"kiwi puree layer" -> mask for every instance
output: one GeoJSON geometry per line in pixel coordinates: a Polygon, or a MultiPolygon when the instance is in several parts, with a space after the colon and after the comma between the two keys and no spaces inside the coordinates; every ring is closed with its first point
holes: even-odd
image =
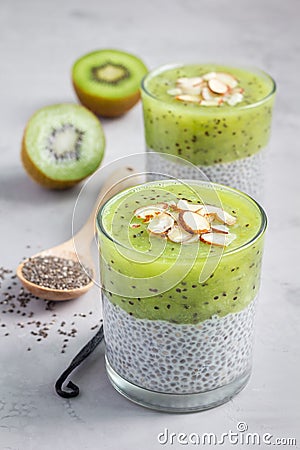
{"type": "Polygon", "coordinates": [[[144,79],[142,91],[146,142],[148,149],[181,157],[197,165],[209,165],[228,162],[255,154],[267,145],[269,140],[272,114],[275,92],[275,83],[266,73],[212,64],[202,64],[204,65],[166,66],[152,72],[144,79]],[[202,106],[194,103],[178,101],[175,96],[170,95],[168,91],[175,88],[177,79],[183,77],[198,77],[210,72],[225,72],[231,74],[238,80],[239,86],[244,90],[243,101],[235,106],[231,106],[225,103],[219,106],[202,106]]]}
{"type": "Polygon", "coordinates": [[[150,182],[140,187],[129,189],[114,197],[103,207],[98,216],[98,230],[100,250],[101,277],[103,288],[111,302],[117,305],[134,317],[153,320],[165,320],[175,323],[198,323],[216,315],[221,317],[233,312],[241,311],[254,299],[258,292],[265,220],[264,213],[254,201],[240,192],[218,185],[211,185],[201,182],[187,185],[177,182],[150,182]],[[225,249],[200,242],[192,244],[180,245],[159,237],[150,237],[146,223],[134,217],[134,212],[136,208],[164,201],[176,201],[176,199],[185,199],[194,203],[203,203],[221,206],[228,212],[237,218],[236,224],[230,227],[230,231],[236,235],[236,240],[225,249]],[[199,281],[200,273],[207,275],[199,281]]]}

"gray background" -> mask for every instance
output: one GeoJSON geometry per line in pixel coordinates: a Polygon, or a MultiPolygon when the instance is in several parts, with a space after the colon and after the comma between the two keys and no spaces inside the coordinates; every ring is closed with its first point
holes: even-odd
{"type": "MultiPolygon", "coordinates": [[[[96,288],[79,300],[55,306],[55,312],[47,311],[42,301],[32,301],[26,311],[33,311],[35,320],[48,321],[54,317],[55,322],[47,338],[37,343],[31,324],[21,327],[18,323],[30,320],[15,313],[3,313],[4,305],[0,309],[0,335],[0,448],[15,450],[151,449],[162,448],[157,442],[157,434],[167,427],[172,432],[214,432],[218,434],[235,429],[239,421],[246,421],[250,431],[272,434],[276,437],[297,437],[300,447],[299,424],[299,263],[298,259],[300,214],[299,207],[299,128],[299,21],[300,3],[296,0],[212,0],[206,1],[178,0],[174,1],[60,0],[1,0],[0,29],[1,68],[0,73],[1,149],[0,206],[1,265],[14,270],[21,258],[70,238],[72,210],[80,187],[64,192],[48,192],[31,182],[22,169],[19,157],[21,136],[27,119],[37,109],[50,103],[76,101],[70,81],[70,67],[77,57],[96,48],[120,48],[140,55],[150,68],[169,62],[218,61],[257,66],[271,73],[278,83],[278,91],[267,175],[267,190],[264,205],[269,215],[269,226],[264,261],[261,295],[257,323],[256,344],[253,375],[247,388],[229,403],[216,409],[191,415],[169,415],[148,410],[130,403],[115,392],[109,384],[104,371],[103,348],[97,350],[72,379],[81,386],[81,397],[65,401],[54,394],[53,382],[76,352],[96,332],[91,329],[101,316],[99,294],[96,288]],[[78,331],[65,352],[61,353],[62,337],[58,332],[61,320],[71,329],[73,317],[78,331]]],[[[120,119],[103,121],[107,142],[105,163],[131,152],[142,152],[144,147],[141,104],[120,119]]],[[[1,288],[1,301],[7,286],[6,281],[1,288]]],[[[179,444],[165,447],[183,448],[179,444]]]]}

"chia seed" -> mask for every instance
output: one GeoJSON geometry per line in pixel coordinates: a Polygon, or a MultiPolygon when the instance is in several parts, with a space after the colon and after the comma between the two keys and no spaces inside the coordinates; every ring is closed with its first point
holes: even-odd
{"type": "MultiPolygon", "coordinates": [[[[22,337],[26,332],[25,345],[25,350],[29,352],[34,349],[34,345],[42,345],[51,337],[55,335],[61,343],[61,350],[66,354],[70,338],[76,338],[80,331],[76,329],[77,324],[73,318],[73,313],[69,320],[63,320],[59,318],[60,315],[56,308],[58,307],[56,302],[48,301],[43,301],[25,290],[16,279],[16,275],[9,269],[0,266],[0,335],[9,339],[16,334],[15,329],[22,330],[22,337]],[[43,309],[47,313],[43,316],[43,309]]],[[[88,310],[74,313],[75,318],[80,318],[80,323],[92,317],[93,312],[88,310]]],[[[99,327],[99,319],[96,324],[90,324],[92,330],[99,327]]],[[[74,267],[70,270],[75,272],[74,267]]]]}
{"type": "Polygon", "coordinates": [[[86,285],[90,282],[90,271],[87,267],[83,267],[80,263],[72,260],[58,257],[50,256],[45,257],[37,256],[26,261],[23,267],[22,272],[25,279],[30,282],[37,285],[52,289],[65,290],[70,290],[80,288],[86,285]]]}

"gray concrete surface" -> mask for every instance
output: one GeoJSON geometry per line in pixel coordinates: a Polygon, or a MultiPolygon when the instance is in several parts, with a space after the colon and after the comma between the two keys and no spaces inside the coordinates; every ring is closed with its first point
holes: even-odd
{"type": "MultiPolygon", "coordinates": [[[[48,192],[31,182],[22,169],[19,156],[22,133],[27,119],[38,108],[47,104],[76,100],[70,81],[70,67],[77,56],[94,49],[104,47],[120,48],[140,55],[151,69],[163,63],[182,61],[224,61],[235,64],[257,66],[271,73],[278,83],[278,93],[270,151],[265,205],[269,218],[257,328],[253,376],[247,388],[230,402],[216,409],[191,415],[171,415],[154,412],[132,404],[116,393],[110,385],[104,371],[103,348],[99,348],[71,379],[81,386],[81,396],[72,400],[63,400],[54,394],[53,383],[76,352],[96,332],[92,329],[102,315],[97,287],[77,301],[56,305],[55,311],[47,311],[43,302],[34,300],[26,307],[26,317],[21,312],[3,313],[8,305],[0,304],[0,450],[85,450],[183,448],[179,443],[160,445],[156,436],[166,428],[171,432],[197,433],[212,432],[219,436],[231,430],[236,432],[238,422],[246,422],[249,432],[270,433],[275,438],[296,437],[300,449],[299,366],[300,301],[299,262],[299,100],[299,23],[300,3],[296,0],[232,0],[116,1],[91,0],[41,1],[2,0],[0,6],[1,98],[0,103],[1,117],[0,234],[1,238],[0,265],[14,270],[22,257],[61,242],[71,236],[71,217],[79,187],[65,192],[48,192]],[[40,341],[30,332],[37,330],[28,317],[32,311],[41,324],[54,320],[47,338],[40,341]],[[57,330],[71,330],[73,321],[78,332],[62,354],[63,337],[57,330]]],[[[144,147],[141,104],[124,117],[103,123],[107,139],[105,163],[127,153],[142,152],[144,147]]],[[[1,302],[7,290],[8,281],[3,281],[1,291],[1,302]]],[[[242,444],[236,445],[226,442],[222,448],[243,448],[242,444]]],[[[266,444],[246,446],[252,448],[268,448],[266,444]]],[[[14,285],[11,291],[19,292],[19,285],[14,285]]]]}

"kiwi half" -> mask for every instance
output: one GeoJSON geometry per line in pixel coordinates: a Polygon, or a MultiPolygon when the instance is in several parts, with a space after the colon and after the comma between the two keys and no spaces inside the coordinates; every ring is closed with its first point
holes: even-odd
{"type": "Polygon", "coordinates": [[[78,59],[73,66],[72,73],[72,78],[75,91],[81,103],[96,114],[107,117],[115,117],[123,114],[134,106],[138,101],[140,97],[140,84],[142,79],[148,70],[142,61],[133,55],[122,51],[114,50],[99,50],[85,55],[78,59]]]}
{"type": "Polygon", "coordinates": [[[37,111],[30,119],[27,124],[23,135],[21,156],[24,167],[31,178],[45,187],[57,189],[62,189],[70,187],[92,174],[99,166],[103,157],[105,145],[105,140],[102,127],[97,117],[84,107],[76,104],[58,104],[45,107],[37,111]]]}

